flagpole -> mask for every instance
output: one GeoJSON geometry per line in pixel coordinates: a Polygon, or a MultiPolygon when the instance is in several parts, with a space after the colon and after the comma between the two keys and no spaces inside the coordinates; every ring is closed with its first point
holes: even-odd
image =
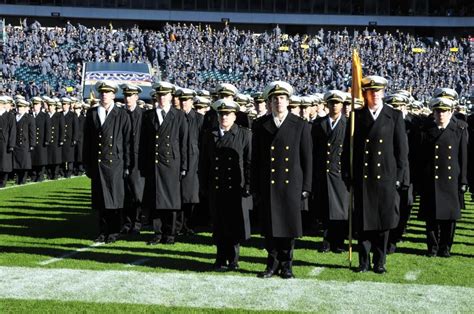
{"type": "Polygon", "coordinates": [[[353,267],[352,266],[352,242],[353,238],[352,236],[353,232],[352,227],[352,214],[354,207],[354,192],[353,181],[354,183],[353,176],[353,162],[354,140],[355,123],[354,102],[354,95],[352,95],[351,107],[350,120],[350,149],[349,153],[350,167],[350,194],[348,214],[349,233],[348,237],[349,243],[349,268],[353,267]]]}
{"type": "Polygon", "coordinates": [[[350,141],[349,156],[350,178],[350,189],[349,191],[350,197],[348,213],[349,235],[348,234],[349,242],[349,268],[353,267],[352,266],[352,253],[353,231],[353,225],[354,195],[354,167],[353,163],[354,147],[355,119],[355,99],[362,99],[361,87],[362,73],[362,68],[359,56],[356,49],[354,47],[352,55],[352,76],[351,99],[350,126],[350,141]]]}

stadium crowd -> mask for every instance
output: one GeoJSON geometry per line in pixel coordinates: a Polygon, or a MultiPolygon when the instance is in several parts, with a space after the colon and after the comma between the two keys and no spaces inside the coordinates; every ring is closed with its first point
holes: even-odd
{"type": "MultiPolygon", "coordinates": [[[[351,94],[347,92],[352,63],[348,56],[350,41],[347,32],[336,35],[321,31],[316,37],[285,37],[276,27],[271,34],[254,35],[227,29],[221,32],[168,24],[162,33],[132,30],[128,33],[104,29],[93,31],[68,24],[65,29],[15,29],[21,48],[11,48],[15,39],[10,36],[3,70],[8,79],[14,78],[10,65],[39,67],[47,73],[55,70],[64,75],[72,75],[68,64],[89,57],[95,61],[136,62],[147,60],[163,70],[161,77],[152,87],[152,103],[140,101],[142,89],[137,85],[100,81],[94,87],[100,98],[84,101],[68,94],[64,86],[36,88],[5,84],[0,94],[0,187],[4,187],[9,177],[24,185],[28,177],[33,181],[85,174],[91,179],[92,208],[99,212],[99,242],[112,243],[131,234],[139,234],[146,223],[155,231],[146,244],[174,244],[180,234],[192,235],[196,224],[211,225],[217,251],[214,269],[218,272],[238,269],[240,244],[251,236],[251,208],[259,215],[258,224],[268,255],[265,271],[258,275],[268,278],[278,274],[283,278],[293,278],[292,265],[295,239],[317,226],[324,236],[319,252],[343,253],[346,249],[349,212],[353,213],[354,235],[358,240],[359,272],[385,273],[386,255],[394,252],[405,231],[415,196],[420,195],[419,219],[426,221],[427,256],[449,257],[456,225],[464,205],[464,193],[470,188],[474,192],[473,157],[473,144],[467,142],[474,129],[474,114],[468,115],[457,90],[467,93],[467,60],[460,58],[456,71],[449,72],[445,63],[452,57],[439,52],[456,45],[464,57],[463,45],[446,40],[434,48],[432,58],[439,58],[441,68],[428,74],[400,64],[387,47],[399,52],[421,45],[416,39],[400,34],[396,36],[363,33],[357,36],[363,61],[364,72],[379,74],[362,78],[363,98],[356,98],[353,111],[351,94]],[[230,70],[240,75],[237,86],[216,80],[200,81],[198,74],[207,69],[230,70]],[[354,171],[350,171],[349,117],[352,111],[357,127],[354,134],[354,171]],[[215,45],[220,47],[227,58],[207,59],[215,45]],[[314,44],[317,37],[319,43],[316,50],[298,50],[303,43],[314,44]],[[293,46],[287,53],[274,53],[271,43],[278,52],[282,44],[293,46]],[[232,47],[248,47],[241,50],[255,57],[248,59],[232,47]],[[354,209],[350,210],[349,191],[354,190],[354,209]],[[308,60],[319,57],[324,70],[308,60]],[[78,49],[74,37],[90,47],[78,49]],[[414,98],[414,94],[429,103],[428,108],[414,98]],[[107,38],[121,42],[119,50],[107,38]],[[51,45],[37,46],[48,37],[51,45]],[[125,98],[115,99],[120,87],[125,98]],[[57,47],[69,44],[70,53],[57,47]],[[347,48],[334,52],[333,48],[340,45],[347,48]],[[42,62],[34,49],[41,49],[42,62]],[[368,52],[384,58],[369,58],[368,52]],[[419,84],[414,73],[427,85],[419,84]],[[283,77],[291,81],[273,80],[283,77]]],[[[425,55],[406,53],[412,64],[423,64],[425,55]]]]}
{"type": "Polygon", "coordinates": [[[345,29],[335,32],[322,29],[315,35],[284,35],[278,26],[270,32],[259,34],[226,26],[223,30],[214,29],[207,25],[166,24],[161,31],[143,30],[136,27],[128,29],[88,28],[79,24],[75,26],[68,22],[66,27],[44,28],[37,21],[28,26],[25,19],[22,27],[6,26],[7,41],[4,46],[0,61],[3,85],[13,95],[19,93],[25,94],[28,99],[35,96],[56,94],[60,97],[68,95],[79,96],[83,62],[147,62],[153,65],[157,78],[195,89],[209,89],[221,82],[231,82],[242,92],[253,92],[262,90],[265,85],[274,80],[288,81],[300,94],[322,92],[332,89],[347,90],[350,84],[351,48],[359,49],[364,69],[368,73],[378,73],[391,81],[391,89],[408,89],[417,100],[428,102],[435,87],[443,86],[455,89],[463,98],[468,96],[471,79],[469,72],[469,41],[465,38],[451,38],[431,39],[414,36],[400,31],[381,33],[367,29],[350,33],[345,29]],[[33,82],[19,80],[18,72],[23,66],[38,74],[33,82]],[[66,87],[73,87],[69,92],[66,87]]]}

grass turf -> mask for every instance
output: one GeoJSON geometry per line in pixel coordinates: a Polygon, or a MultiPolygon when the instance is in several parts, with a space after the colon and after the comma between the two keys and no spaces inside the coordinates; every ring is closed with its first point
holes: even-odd
{"type": "MultiPolygon", "coordinates": [[[[124,304],[122,303],[109,303],[105,304],[101,303],[77,302],[72,301],[66,302],[57,301],[31,300],[2,299],[0,305],[0,312],[5,314],[10,313],[28,313],[33,314],[38,313],[101,313],[105,314],[128,313],[171,313],[194,313],[198,314],[203,313],[254,313],[253,311],[226,309],[195,309],[175,307],[163,307],[152,305],[124,304]]],[[[274,313],[274,311],[258,311],[262,313],[274,313]]]]}
{"type": "MultiPolygon", "coordinates": [[[[0,266],[13,266],[105,270],[123,270],[133,266],[133,271],[154,272],[206,272],[217,276],[222,274],[210,272],[214,258],[215,250],[209,233],[200,233],[194,236],[178,238],[178,243],[174,245],[146,246],[145,241],[152,235],[148,231],[138,236],[130,237],[110,245],[89,247],[97,234],[97,214],[90,210],[89,181],[85,176],[68,180],[54,181],[8,189],[0,192],[0,266]],[[65,257],[51,262],[51,258],[65,257]],[[88,248],[80,253],[75,250],[88,248]]],[[[424,224],[416,219],[416,204],[404,242],[400,243],[396,253],[387,257],[388,274],[378,275],[373,273],[359,274],[348,269],[347,254],[319,253],[315,250],[321,241],[321,237],[304,237],[296,241],[294,271],[297,278],[316,278],[320,280],[333,280],[346,282],[365,281],[427,284],[474,287],[474,267],[472,261],[474,254],[474,204],[466,197],[467,208],[457,226],[451,258],[430,258],[424,256],[426,250],[424,224]]],[[[261,238],[256,235],[241,248],[241,269],[234,274],[242,276],[255,276],[257,272],[263,270],[266,256],[261,238]]],[[[43,310],[58,308],[68,310],[75,307],[69,302],[2,300],[6,306],[11,305],[7,312],[16,308],[15,303],[21,303],[34,309],[36,304],[43,304],[43,310]]],[[[357,266],[357,253],[353,254],[353,266],[357,266]]],[[[106,310],[114,311],[114,304],[108,304],[106,310]]],[[[96,304],[89,304],[90,311],[95,311],[96,304]]],[[[142,306],[144,312],[152,308],[148,306],[142,306]]],[[[175,308],[180,312],[186,309],[175,308]]]]}

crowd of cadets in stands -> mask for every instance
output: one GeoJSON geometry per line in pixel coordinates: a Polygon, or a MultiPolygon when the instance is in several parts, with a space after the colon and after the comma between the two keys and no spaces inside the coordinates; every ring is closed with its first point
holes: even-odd
{"type": "Polygon", "coordinates": [[[214,270],[221,271],[238,269],[239,244],[250,237],[250,220],[253,230],[261,229],[269,256],[266,269],[260,276],[266,278],[278,274],[283,278],[294,277],[291,268],[294,240],[305,232],[313,235],[316,228],[324,237],[319,252],[345,252],[348,227],[349,189],[352,184],[355,192],[354,232],[359,241],[360,263],[359,271],[385,272],[385,254],[394,252],[405,231],[415,195],[421,195],[420,219],[426,220],[428,255],[449,257],[455,228],[468,185],[474,190],[472,165],[467,165],[467,155],[472,159],[472,145],[467,144],[474,127],[474,114],[469,115],[456,92],[448,88],[437,88],[428,106],[416,101],[407,90],[398,90],[383,97],[383,111],[376,105],[378,94],[388,84],[382,77],[365,77],[365,100],[355,99],[356,123],[354,162],[361,158],[351,180],[347,165],[351,93],[334,90],[321,94],[295,96],[289,83],[274,81],[262,92],[251,95],[240,94],[234,85],[221,83],[212,91],[179,88],[167,82],[156,83],[153,88],[151,105],[140,100],[141,88],[130,84],[116,85],[110,82],[100,82],[95,86],[101,97],[94,99],[34,97],[28,101],[21,95],[0,95],[0,187],[5,187],[9,179],[18,184],[71,177],[85,174],[92,179],[92,207],[99,211],[99,242],[111,243],[131,234],[139,234],[145,225],[152,226],[155,235],[146,244],[173,244],[178,234],[192,235],[197,226],[212,226],[217,252],[214,270]],[[114,97],[120,87],[125,98],[119,103],[114,97]],[[363,110],[372,111],[374,116],[365,121],[363,110]],[[442,137],[451,127],[453,141],[442,137]],[[455,194],[443,195],[453,182],[455,194]],[[395,194],[383,189],[392,184],[393,179],[395,194]],[[374,253],[372,267],[370,260],[371,245],[374,253]],[[382,180],[386,173],[393,177],[387,181],[382,180]],[[382,127],[375,122],[387,118],[382,127]],[[376,208],[368,216],[366,207],[376,208]],[[283,127],[291,122],[292,132],[283,127]],[[390,173],[390,167],[404,171],[390,173]],[[118,161],[121,169],[112,172],[118,161]],[[301,204],[295,207],[294,195],[301,204]],[[398,113],[405,123],[399,124],[398,113]],[[400,125],[404,135],[399,139],[400,125]]]}

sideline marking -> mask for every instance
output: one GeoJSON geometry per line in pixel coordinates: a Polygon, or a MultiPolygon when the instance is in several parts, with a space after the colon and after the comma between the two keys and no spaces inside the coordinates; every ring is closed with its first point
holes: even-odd
{"type": "Polygon", "coordinates": [[[65,178],[60,178],[53,180],[51,180],[47,179],[40,182],[30,182],[20,185],[14,185],[2,188],[0,188],[0,191],[10,189],[16,188],[23,187],[31,185],[39,184],[43,183],[60,181],[65,180],[73,179],[82,177],[84,176],[73,176],[75,177],[65,178]]]}
{"type": "Polygon", "coordinates": [[[105,244],[104,242],[96,242],[98,243],[93,243],[93,244],[87,247],[82,247],[84,248],[77,249],[72,252],[67,253],[59,257],[46,260],[47,261],[38,262],[39,265],[46,265],[60,261],[61,261],[66,258],[68,258],[72,256],[79,254],[77,253],[88,251],[94,248],[105,244]]]}
{"type": "Polygon", "coordinates": [[[109,303],[146,304],[174,307],[208,308],[223,309],[227,308],[251,310],[265,310],[296,311],[307,312],[312,311],[351,312],[399,312],[409,310],[415,312],[438,312],[442,313],[463,312],[472,312],[473,306],[474,288],[455,286],[385,283],[365,281],[346,282],[309,279],[298,279],[284,280],[279,278],[261,279],[255,277],[188,273],[163,273],[113,270],[107,271],[43,268],[11,267],[0,266],[0,298],[39,300],[81,301],[84,302],[109,303]]]}

